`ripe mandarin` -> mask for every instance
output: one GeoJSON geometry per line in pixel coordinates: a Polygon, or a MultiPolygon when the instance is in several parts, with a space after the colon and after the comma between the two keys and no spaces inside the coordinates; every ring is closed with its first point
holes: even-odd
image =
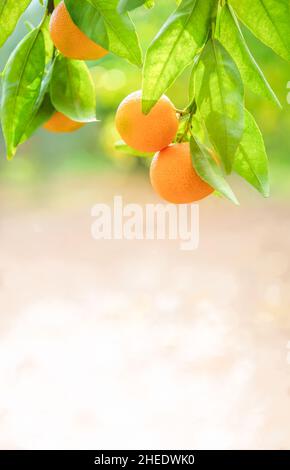
{"type": "Polygon", "coordinates": [[[45,129],[51,132],[64,133],[73,132],[79,129],[84,126],[84,123],[74,121],[69,118],[63,114],[59,112],[55,112],[52,116],[43,126],[45,129]]]}
{"type": "Polygon", "coordinates": [[[162,97],[153,108],[148,115],[142,114],[142,91],[136,91],[125,98],[119,106],[117,111],[115,120],[117,129],[126,144],[135,149],[142,152],[155,152],[166,147],[172,142],[176,135],[179,123],[176,112],[173,105],[169,99],[164,95],[162,97]]]}
{"type": "Polygon", "coordinates": [[[96,60],[106,55],[108,51],[99,46],[84,34],[73,22],[63,1],[54,9],[50,22],[50,32],[51,38],[55,46],[65,57],[81,60],[96,60]]]}
{"type": "Polygon", "coordinates": [[[152,160],[150,171],[150,177],[153,188],[162,198],[171,203],[180,204],[186,204],[201,200],[212,193],[215,190],[200,178],[193,167],[191,159],[189,143],[180,143],[171,145],[157,153],[152,160]]]}

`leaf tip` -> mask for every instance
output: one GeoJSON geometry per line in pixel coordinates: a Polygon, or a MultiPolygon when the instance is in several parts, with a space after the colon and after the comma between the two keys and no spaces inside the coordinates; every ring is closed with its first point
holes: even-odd
{"type": "Polygon", "coordinates": [[[6,157],[7,161],[12,161],[14,159],[15,153],[14,151],[13,153],[7,154],[6,157]]]}
{"type": "Polygon", "coordinates": [[[236,197],[235,196],[232,200],[233,203],[238,207],[240,207],[240,203],[236,197]]]}
{"type": "Polygon", "coordinates": [[[148,115],[152,109],[155,104],[153,101],[149,100],[144,100],[143,98],[142,103],[142,113],[146,115],[148,115]]]}
{"type": "Polygon", "coordinates": [[[262,194],[265,199],[269,198],[270,196],[270,187],[267,185],[266,187],[262,189],[262,194]]]}

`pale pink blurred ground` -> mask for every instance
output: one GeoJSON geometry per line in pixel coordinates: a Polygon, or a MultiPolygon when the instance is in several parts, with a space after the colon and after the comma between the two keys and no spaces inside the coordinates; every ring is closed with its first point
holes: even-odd
{"type": "Polygon", "coordinates": [[[289,204],[274,200],[262,201],[254,192],[242,194],[243,204],[240,208],[232,207],[229,203],[213,198],[201,203],[201,229],[199,250],[192,252],[180,251],[178,242],[127,241],[111,242],[93,241],[90,234],[90,209],[96,202],[111,202],[114,195],[122,194],[126,202],[156,202],[147,181],[140,177],[115,177],[110,179],[96,176],[87,179],[63,179],[29,188],[5,187],[1,188],[0,268],[0,447],[17,449],[126,448],[290,448],[290,365],[287,361],[287,343],[290,339],[290,236],[289,204]]]}

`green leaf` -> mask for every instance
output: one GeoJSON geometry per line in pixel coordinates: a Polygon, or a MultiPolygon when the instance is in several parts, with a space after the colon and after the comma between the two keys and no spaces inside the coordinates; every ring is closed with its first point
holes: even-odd
{"type": "Polygon", "coordinates": [[[32,0],[0,0],[0,48],[3,45],[14,30],[20,17],[29,5],[32,0]]]}
{"type": "Polygon", "coordinates": [[[233,58],[238,67],[244,82],[252,91],[259,95],[266,97],[277,104],[280,108],[281,105],[273,90],[267,81],[262,71],[255,60],[247,45],[241,30],[239,24],[231,7],[226,4],[221,11],[219,27],[219,40],[233,58]]]}
{"type": "Polygon", "coordinates": [[[177,78],[183,71],[194,59],[198,51],[204,44],[208,36],[212,15],[214,15],[217,5],[217,0],[183,0],[175,12],[171,15],[149,47],[146,55],[143,73],[143,112],[148,113],[166,90],[170,87],[177,78]]]}
{"type": "Polygon", "coordinates": [[[54,55],[54,45],[51,38],[49,30],[50,17],[48,16],[45,20],[41,28],[43,33],[45,45],[46,55],[46,63],[49,65],[54,55]]]}
{"type": "Polygon", "coordinates": [[[220,156],[227,172],[231,172],[233,162],[236,151],[243,134],[244,126],[244,92],[243,83],[238,69],[235,63],[229,54],[217,40],[211,38],[208,42],[200,57],[198,65],[194,71],[194,76],[193,83],[196,102],[210,139],[220,156]]]}
{"type": "Polygon", "coordinates": [[[46,116],[48,120],[52,113],[51,108],[54,111],[49,98],[47,98],[47,92],[49,88],[51,78],[54,64],[54,51],[53,44],[50,37],[48,29],[49,23],[48,18],[44,23],[41,29],[43,34],[45,47],[46,57],[45,55],[46,64],[44,73],[39,94],[34,106],[34,109],[30,116],[26,121],[25,129],[20,142],[21,144],[28,140],[36,129],[45,122],[46,116]],[[50,104],[48,107],[48,100],[50,104]],[[49,115],[49,108],[51,112],[49,115]],[[43,122],[41,121],[43,116],[43,122]]]}
{"type": "Polygon", "coordinates": [[[50,99],[49,94],[46,94],[39,108],[30,122],[27,126],[25,132],[22,137],[21,142],[22,143],[29,139],[36,130],[48,121],[55,111],[50,99]]]}
{"type": "Polygon", "coordinates": [[[21,140],[26,128],[27,123],[33,115],[35,110],[35,106],[38,100],[45,71],[45,65],[46,55],[44,38],[41,30],[37,28],[26,36],[19,44],[9,58],[3,73],[2,88],[1,113],[3,132],[6,144],[7,154],[7,158],[10,159],[14,156],[16,149],[21,140]]]}
{"type": "Polygon", "coordinates": [[[255,36],[271,48],[279,55],[286,60],[290,62],[290,0],[230,0],[231,5],[232,5],[239,17],[252,32],[255,36]]]}
{"type": "Polygon", "coordinates": [[[140,152],[127,145],[123,140],[120,140],[115,143],[115,149],[119,151],[128,155],[136,156],[141,157],[153,157],[154,155],[154,153],[150,153],[140,152]]]}
{"type": "Polygon", "coordinates": [[[64,114],[74,121],[83,122],[89,122],[96,121],[96,93],[94,84],[88,68],[83,61],[72,60],[58,55],[53,70],[50,87],[50,93],[52,102],[56,110],[64,114]]]}
{"type": "Polygon", "coordinates": [[[193,137],[192,137],[190,141],[190,146],[192,161],[194,167],[196,171],[202,180],[206,182],[213,188],[232,202],[237,205],[239,204],[237,199],[235,195],[229,185],[225,179],[220,166],[215,160],[212,155],[209,151],[203,144],[193,137]]]}
{"type": "Polygon", "coordinates": [[[269,185],[268,162],[264,143],[262,135],[252,115],[246,110],[245,119],[245,129],[243,137],[236,154],[233,169],[253,186],[265,197],[269,197],[269,185]]]}
{"type": "Polygon", "coordinates": [[[118,0],[65,0],[66,6],[75,24],[92,40],[104,48],[138,66],[142,66],[142,54],[137,34],[133,23],[127,13],[119,14],[117,10],[118,0]]]}
{"type": "Polygon", "coordinates": [[[118,7],[118,11],[121,15],[122,14],[126,12],[137,8],[143,5],[148,1],[146,0],[120,0],[119,3],[118,7]]]}

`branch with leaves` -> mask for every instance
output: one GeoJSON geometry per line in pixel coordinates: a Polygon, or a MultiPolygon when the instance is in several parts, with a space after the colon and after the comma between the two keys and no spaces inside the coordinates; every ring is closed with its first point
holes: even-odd
{"type": "MultiPolygon", "coordinates": [[[[142,116],[150,116],[166,92],[188,67],[192,68],[188,94],[188,106],[183,110],[176,110],[180,127],[171,142],[176,145],[187,143],[193,168],[202,181],[236,204],[237,200],[227,181],[227,175],[233,172],[237,173],[266,197],[269,193],[268,161],[262,136],[254,117],[245,107],[245,88],[281,107],[280,102],[249,48],[243,34],[242,24],[246,26],[256,37],[286,61],[290,61],[290,0],[178,0],[174,10],[150,44],[143,59],[137,32],[129,12],[140,7],[153,8],[154,0],[64,0],[62,8],[68,13],[68,32],[78,30],[89,43],[91,53],[98,46],[100,51],[113,53],[142,69],[142,116]]],[[[45,10],[43,18],[38,26],[32,28],[12,52],[2,73],[1,110],[1,124],[6,144],[7,159],[13,158],[19,146],[32,136],[36,129],[55,117],[56,113],[74,122],[81,124],[97,120],[96,92],[85,58],[91,59],[91,55],[86,56],[67,53],[67,48],[62,49],[55,40],[51,30],[52,14],[59,1],[44,0],[45,10]]],[[[14,31],[21,16],[30,4],[32,0],[0,0],[0,48],[14,31]]],[[[118,142],[118,149],[125,152],[148,157],[152,152],[133,149],[125,142],[118,142]]],[[[80,48],[83,41],[78,41],[80,48]]]]}

